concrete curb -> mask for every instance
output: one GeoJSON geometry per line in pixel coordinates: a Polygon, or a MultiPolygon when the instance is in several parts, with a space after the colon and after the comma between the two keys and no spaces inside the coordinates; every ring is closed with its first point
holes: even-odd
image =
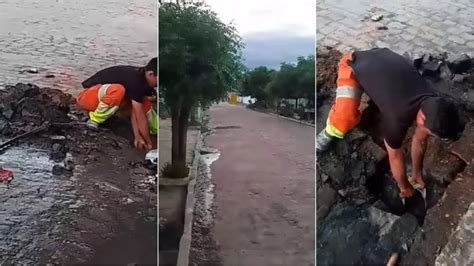
{"type": "Polygon", "coordinates": [[[202,140],[201,131],[199,131],[196,144],[194,148],[194,153],[193,157],[192,166],[190,170],[190,180],[188,184],[187,191],[186,203],[185,208],[185,215],[183,233],[180,240],[178,254],[177,262],[177,266],[189,266],[189,258],[191,245],[192,235],[192,229],[193,217],[195,198],[194,194],[197,174],[197,169],[199,161],[200,155],[200,151],[202,144],[202,140]]]}
{"type": "Polygon", "coordinates": [[[313,127],[315,127],[315,124],[313,124],[306,122],[302,121],[292,118],[287,117],[273,113],[269,112],[261,112],[264,113],[277,117],[291,121],[301,124],[313,127]]]}

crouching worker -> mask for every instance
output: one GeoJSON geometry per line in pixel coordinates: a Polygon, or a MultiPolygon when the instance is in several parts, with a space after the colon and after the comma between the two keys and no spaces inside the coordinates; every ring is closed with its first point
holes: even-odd
{"type": "Polygon", "coordinates": [[[460,137],[464,128],[464,124],[461,119],[454,103],[440,96],[420,74],[408,60],[386,48],[382,49],[376,49],[365,51],[358,51],[343,56],[338,65],[338,72],[336,98],[328,117],[325,129],[318,134],[316,141],[316,152],[324,152],[335,139],[341,139],[359,123],[361,115],[359,108],[362,94],[366,93],[379,109],[383,117],[382,128],[385,145],[387,150],[392,174],[397,182],[402,200],[413,195],[415,188],[420,190],[423,196],[426,197],[425,184],[422,175],[422,167],[428,136],[434,136],[446,140],[454,140],[460,137]],[[408,130],[414,124],[416,124],[411,146],[412,175],[409,181],[406,175],[402,146],[403,141],[408,130]]]}
{"type": "Polygon", "coordinates": [[[157,80],[157,59],[155,56],[145,67],[125,66],[114,66],[102,70],[86,80],[82,84],[84,89],[77,97],[77,105],[81,108],[89,112],[89,119],[86,125],[93,129],[98,129],[100,125],[115,114],[121,107],[130,108],[130,117],[134,135],[134,144],[137,149],[151,150],[153,145],[150,135],[157,135],[157,128],[158,120],[156,111],[152,106],[153,97],[148,97],[156,94],[157,80]]]}

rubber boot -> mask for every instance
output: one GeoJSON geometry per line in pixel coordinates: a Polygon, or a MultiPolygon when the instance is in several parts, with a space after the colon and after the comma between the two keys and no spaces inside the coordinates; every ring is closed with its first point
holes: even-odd
{"type": "Polygon", "coordinates": [[[324,129],[317,135],[316,142],[316,151],[319,152],[323,152],[327,150],[333,141],[334,138],[328,135],[325,129],[324,129]]]}

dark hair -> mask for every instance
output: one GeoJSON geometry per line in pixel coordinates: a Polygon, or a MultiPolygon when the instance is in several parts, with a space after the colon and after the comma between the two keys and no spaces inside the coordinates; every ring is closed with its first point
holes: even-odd
{"type": "Polygon", "coordinates": [[[456,140],[460,137],[464,129],[465,124],[462,120],[459,112],[454,102],[438,96],[439,97],[430,97],[425,100],[421,105],[421,109],[426,118],[424,125],[435,135],[443,139],[456,140]]]}
{"type": "Polygon", "coordinates": [[[145,68],[145,71],[153,71],[153,73],[156,77],[157,75],[157,57],[155,57],[151,59],[148,63],[145,68]]]}

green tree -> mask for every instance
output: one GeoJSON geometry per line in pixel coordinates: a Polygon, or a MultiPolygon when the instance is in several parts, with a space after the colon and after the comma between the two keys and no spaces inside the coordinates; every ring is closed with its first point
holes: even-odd
{"type": "Polygon", "coordinates": [[[266,89],[267,84],[272,80],[275,70],[268,69],[267,67],[261,66],[247,72],[242,83],[242,88],[241,92],[243,95],[250,96],[258,99],[256,100],[266,100],[268,97],[268,93],[266,89]]]}
{"type": "Polygon", "coordinates": [[[205,107],[225,97],[226,92],[236,88],[242,74],[241,55],[242,44],[241,39],[233,26],[222,23],[210,8],[201,3],[168,2],[161,5],[159,19],[159,54],[160,96],[164,101],[172,120],[172,164],[184,164],[186,160],[186,149],[188,122],[191,110],[198,103],[205,107]]]}

